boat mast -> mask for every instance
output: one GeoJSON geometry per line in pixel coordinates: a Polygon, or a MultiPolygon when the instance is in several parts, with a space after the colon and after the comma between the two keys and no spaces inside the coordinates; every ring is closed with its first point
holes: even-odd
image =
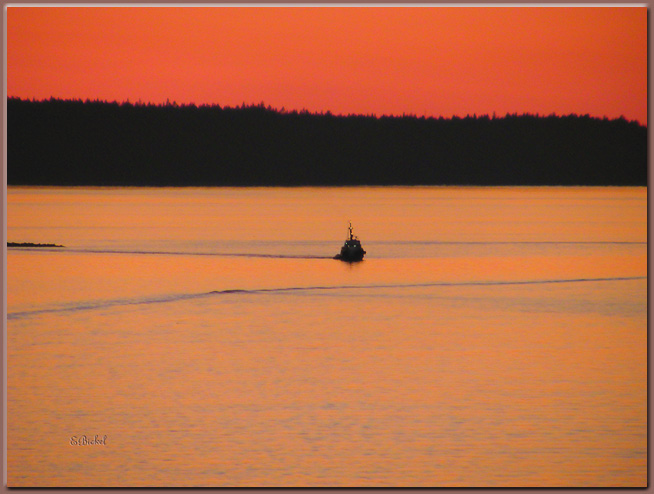
{"type": "Polygon", "coordinates": [[[353,234],[351,222],[350,220],[349,225],[349,240],[353,240],[353,234]]]}

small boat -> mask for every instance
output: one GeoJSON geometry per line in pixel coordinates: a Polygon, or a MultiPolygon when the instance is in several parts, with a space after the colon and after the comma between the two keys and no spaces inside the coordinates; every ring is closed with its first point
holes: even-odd
{"type": "Polygon", "coordinates": [[[362,260],[366,252],[362,247],[358,238],[354,236],[352,226],[350,221],[349,228],[349,235],[342,248],[340,253],[335,256],[334,259],[341,260],[347,262],[356,262],[362,260]]]}

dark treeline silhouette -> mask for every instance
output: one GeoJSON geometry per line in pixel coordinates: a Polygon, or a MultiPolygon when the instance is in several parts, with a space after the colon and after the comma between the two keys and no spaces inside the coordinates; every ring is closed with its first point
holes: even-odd
{"type": "Polygon", "coordinates": [[[52,244],[46,244],[27,242],[22,243],[8,242],[6,247],[33,247],[31,248],[38,247],[55,247],[59,248],[63,247],[62,245],[52,244]]]}
{"type": "Polygon", "coordinates": [[[610,120],[574,115],[565,116],[509,115],[501,117],[429,118],[318,114],[273,109],[262,104],[235,108],[171,104],[161,105],[54,99],[39,101],[8,99],[8,184],[13,185],[174,185],[568,185],[647,185],[647,128],[623,118],[610,120]]]}

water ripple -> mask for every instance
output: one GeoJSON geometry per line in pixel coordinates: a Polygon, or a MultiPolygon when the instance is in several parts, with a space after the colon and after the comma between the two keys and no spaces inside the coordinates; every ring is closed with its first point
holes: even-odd
{"type": "Polygon", "coordinates": [[[533,280],[492,281],[437,282],[427,283],[358,285],[307,286],[303,287],[287,287],[252,289],[230,289],[190,294],[175,294],[163,296],[143,298],[104,300],[69,304],[59,307],[13,312],[7,314],[7,319],[12,320],[45,314],[73,312],[103,309],[118,306],[143,305],[165,303],[223,295],[242,294],[254,294],[283,293],[309,291],[352,290],[417,288],[430,287],[490,286],[531,285],[595,282],[628,281],[648,279],[645,275],[634,277],[584,278],[533,280]]]}

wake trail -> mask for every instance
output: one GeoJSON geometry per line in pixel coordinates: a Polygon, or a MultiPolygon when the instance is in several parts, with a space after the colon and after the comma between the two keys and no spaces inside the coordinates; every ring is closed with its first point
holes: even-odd
{"type": "Polygon", "coordinates": [[[225,295],[242,294],[248,295],[320,291],[349,290],[388,289],[440,287],[481,286],[508,286],[599,282],[645,280],[647,276],[637,276],[635,277],[576,278],[568,279],[496,281],[442,282],[397,284],[343,285],[249,289],[230,289],[190,294],[177,294],[145,298],[104,300],[65,305],[60,307],[14,312],[7,314],[7,320],[13,320],[46,314],[67,313],[73,313],[81,311],[98,310],[120,306],[135,306],[166,303],[225,295]]]}
{"type": "MultiPolygon", "coordinates": [[[[218,252],[168,251],[146,250],[133,249],[129,250],[84,248],[44,248],[22,247],[12,247],[11,250],[32,251],[55,253],[116,254],[140,255],[175,256],[239,257],[248,258],[293,259],[333,259],[333,256],[280,254],[218,252]]],[[[369,245],[411,245],[434,246],[455,246],[459,245],[466,246],[513,245],[634,245],[647,245],[647,242],[633,241],[395,241],[391,242],[385,241],[369,242],[369,245]]]]}
{"type": "Polygon", "coordinates": [[[240,257],[259,258],[302,259],[333,259],[333,256],[288,255],[282,254],[237,253],[221,252],[203,252],[181,251],[161,251],[139,250],[123,250],[101,249],[90,249],[68,248],[63,249],[23,248],[19,250],[28,251],[72,253],[97,254],[118,254],[141,255],[157,255],[180,256],[199,256],[222,257],[240,257]]]}

